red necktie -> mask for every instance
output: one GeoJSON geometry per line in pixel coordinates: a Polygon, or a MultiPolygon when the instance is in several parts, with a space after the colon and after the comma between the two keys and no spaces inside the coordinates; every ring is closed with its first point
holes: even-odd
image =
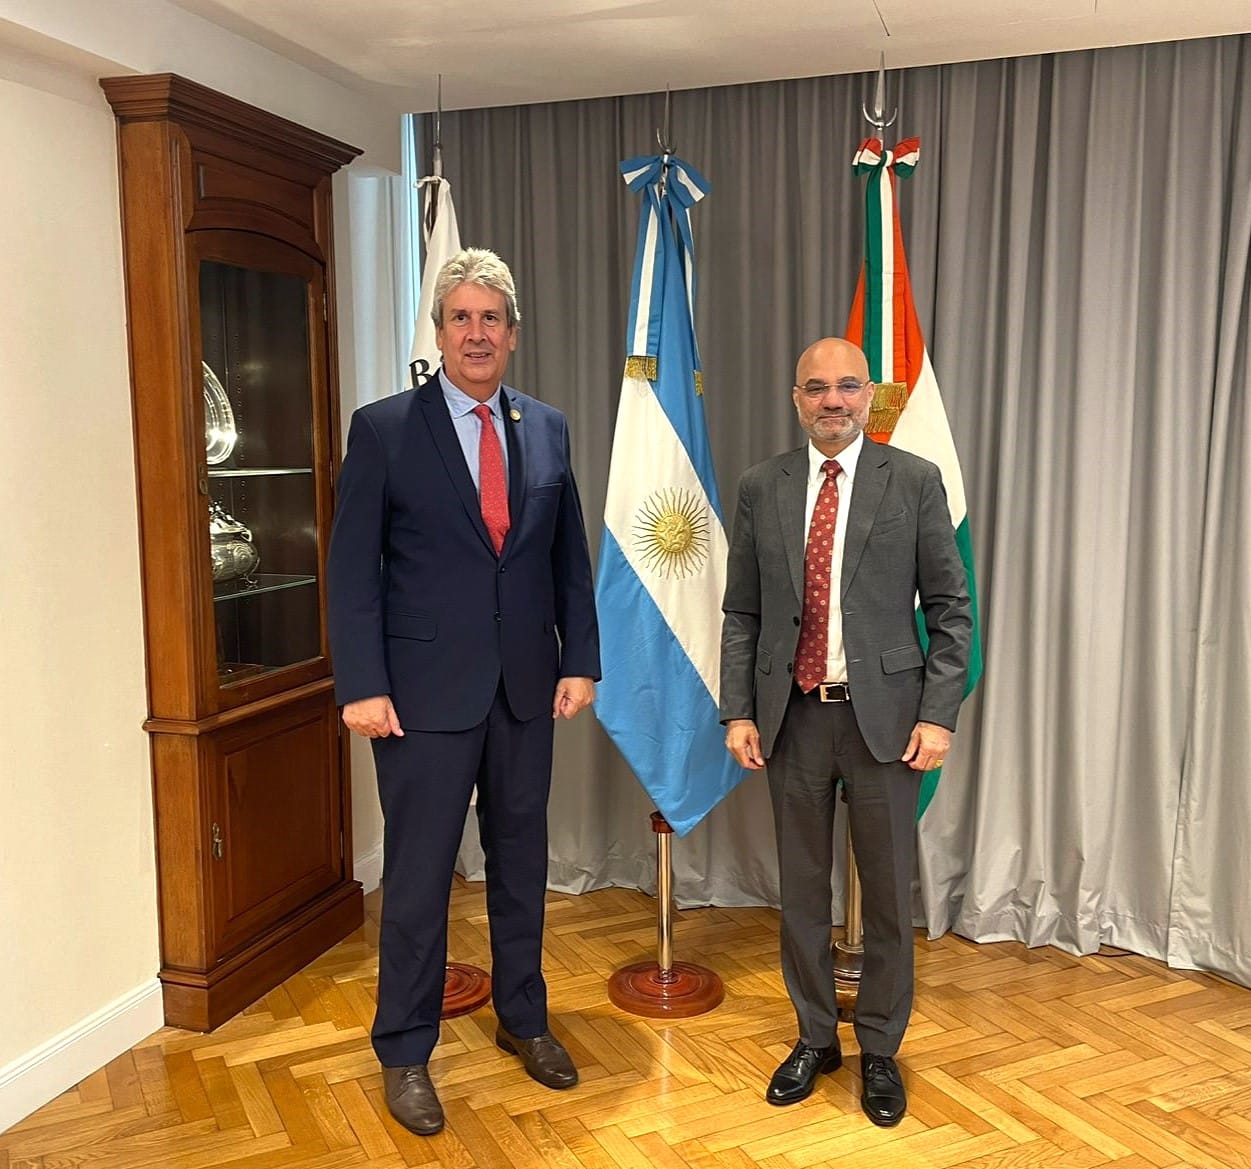
{"type": "Polygon", "coordinates": [[[821,468],[825,475],[813,510],[805,553],[803,611],[796,655],[795,680],[804,693],[808,693],[826,679],[833,543],[838,506],[838,491],[836,478],[841,468],[837,460],[826,460],[821,468]]]}
{"type": "Polygon", "coordinates": [[[481,513],[497,555],[501,550],[510,525],[507,487],[501,446],[489,406],[483,404],[474,408],[473,413],[480,419],[479,456],[479,485],[481,513]]]}

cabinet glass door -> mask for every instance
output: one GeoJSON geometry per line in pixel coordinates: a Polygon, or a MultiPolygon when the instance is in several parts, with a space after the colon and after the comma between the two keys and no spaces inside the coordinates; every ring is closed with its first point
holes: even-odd
{"type": "Polygon", "coordinates": [[[204,520],[212,569],[217,668],[220,685],[233,685],[322,655],[319,593],[319,537],[313,378],[309,330],[310,284],[304,277],[203,258],[198,267],[208,495],[204,520]]]}

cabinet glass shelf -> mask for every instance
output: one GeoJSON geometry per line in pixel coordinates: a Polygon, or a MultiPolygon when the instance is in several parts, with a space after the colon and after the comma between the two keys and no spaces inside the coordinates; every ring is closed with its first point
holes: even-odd
{"type": "Polygon", "coordinates": [[[224,469],[210,468],[208,472],[209,478],[233,478],[275,476],[312,475],[312,468],[308,467],[278,468],[264,467],[266,468],[228,468],[224,469]]]}
{"type": "Polygon", "coordinates": [[[255,583],[239,580],[218,583],[214,585],[214,602],[231,601],[278,591],[316,584],[316,576],[309,576],[278,574],[258,574],[252,579],[255,583]]]}

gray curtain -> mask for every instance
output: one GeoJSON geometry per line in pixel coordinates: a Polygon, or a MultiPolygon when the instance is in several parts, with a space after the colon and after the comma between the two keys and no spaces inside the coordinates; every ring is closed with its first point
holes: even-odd
{"type": "MultiPolygon", "coordinates": [[[[901,188],[903,227],[919,312],[962,459],[978,568],[986,672],[962,719],[940,790],[922,822],[917,920],[930,930],[1091,951],[1105,942],[1251,981],[1251,799],[1245,743],[1251,712],[1251,488],[1247,488],[1251,214],[1251,37],[1234,37],[911,70],[890,77],[900,134],[922,137],[921,166],[901,188]]],[[[707,416],[724,500],[747,465],[799,443],[789,396],[794,357],[813,338],[843,331],[861,257],[862,187],[850,172],[869,77],[833,77],[676,93],[672,135],[679,154],[709,176],[713,193],[693,211],[701,286],[696,320],[705,366],[707,416]]],[[[524,320],[511,380],[568,412],[591,542],[597,544],[624,347],[624,323],[638,206],[616,173],[619,159],[653,151],[663,100],[655,95],[444,115],[445,160],[465,240],[493,247],[514,265],[524,320]]],[[[551,811],[552,885],[574,892],[606,884],[655,888],[648,801],[595,722],[560,727],[551,811]]],[[[764,781],[752,776],[674,851],[679,903],[776,903],[776,867],[764,781]]],[[[477,865],[471,833],[464,859],[477,865]]]]}

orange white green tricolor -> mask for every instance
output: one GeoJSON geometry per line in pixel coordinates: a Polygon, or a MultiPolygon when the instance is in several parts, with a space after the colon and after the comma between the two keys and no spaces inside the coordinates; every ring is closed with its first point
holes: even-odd
{"type": "MultiPolygon", "coordinates": [[[[974,688],[983,670],[973,559],[964,486],[959,461],[939,388],[919,326],[905,256],[896,196],[897,177],[908,177],[918,164],[920,139],[908,138],[888,152],[879,139],[865,139],[852,160],[855,174],[867,174],[865,256],[847,328],[847,337],[862,347],[868,359],[871,379],[880,385],[894,383],[899,387],[902,410],[893,428],[870,436],[926,458],[940,468],[973,603],[974,633],[966,695],[974,688]]],[[[923,813],[935,792],[941,771],[927,772],[922,785],[918,814],[923,813]]],[[[923,643],[926,639],[923,623],[918,620],[923,643]]]]}

